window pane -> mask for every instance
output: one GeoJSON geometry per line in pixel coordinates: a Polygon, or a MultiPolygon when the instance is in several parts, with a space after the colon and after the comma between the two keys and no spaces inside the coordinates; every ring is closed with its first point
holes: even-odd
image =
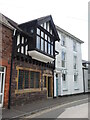
{"type": "Polygon", "coordinates": [[[40,35],[40,29],[37,28],[37,34],[40,35]]]}
{"type": "Polygon", "coordinates": [[[52,29],[50,29],[50,33],[52,36],[52,29]]]}
{"type": "Polygon", "coordinates": [[[45,51],[47,54],[47,42],[45,40],[45,51]]]}
{"type": "Polygon", "coordinates": [[[74,68],[75,70],[77,66],[76,65],[77,58],[78,57],[74,56],[74,68]]]}
{"type": "Polygon", "coordinates": [[[62,74],[62,80],[65,81],[66,79],[66,75],[64,74],[62,74]]]}
{"type": "Polygon", "coordinates": [[[48,33],[49,31],[49,22],[46,23],[47,29],[48,33]]]}
{"type": "Polygon", "coordinates": [[[29,88],[29,71],[25,71],[25,86],[23,87],[28,88],[29,88]]]}
{"type": "Polygon", "coordinates": [[[34,88],[34,72],[30,72],[30,88],[34,88]]]}
{"type": "Polygon", "coordinates": [[[73,41],[73,50],[76,51],[76,43],[77,42],[73,41]]]}
{"type": "Polygon", "coordinates": [[[61,45],[64,46],[65,46],[65,36],[61,36],[61,45]]]}
{"type": "Polygon", "coordinates": [[[3,72],[4,72],[4,67],[0,67],[0,71],[3,72]]]}
{"type": "Polygon", "coordinates": [[[23,85],[24,77],[24,70],[19,70],[19,74],[18,83],[18,89],[23,89],[23,85]]]}
{"type": "Polygon", "coordinates": [[[17,45],[21,44],[20,43],[20,35],[18,35],[17,38],[17,45]]]}
{"type": "Polygon", "coordinates": [[[44,23],[44,29],[46,29],[46,23],[44,23]]]}
{"type": "Polygon", "coordinates": [[[37,36],[36,46],[39,50],[40,48],[40,38],[41,37],[37,36]]]}
{"type": "Polygon", "coordinates": [[[44,87],[46,87],[46,76],[44,76],[44,87]]]}
{"type": "Polygon", "coordinates": [[[28,45],[26,45],[25,49],[25,53],[27,56],[28,52],[28,45]]]}
{"type": "Polygon", "coordinates": [[[48,35],[48,42],[50,42],[50,37],[48,35]]]}
{"type": "Polygon", "coordinates": [[[35,74],[35,88],[39,88],[40,75],[39,71],[38,73],[37,71],[35,74]]]}
{"type": "Polygon", "coordinates": [[[74,75],[74,81],[77,81],[77,75],[74,75]]]}
{"type": "Polygon", "coordinates": [[[48,42],[48,54],[50,54],[50,44],[48,42]]]}
{"type": "Polygon", "coordinates": [[[44,46],[44,42],[42,38],[41,39],[41,50],[43,51],[44,46]]]}
{"type": "Polygon", "coordinates": [[[53,55],[53,45],[51,45],[51,55],[53,55]]]}
{"type": "Polygon", "coordinates": [[[62,60],[62,67],[65,67],[65,61],[62,60]]]}
{"type": "Polygon", "coordinates": [[[45,40],[47,40],[47,35],[45,33],[45,40]]]}
{"type": "Polygon", "coordinates": [[[41,31],[41,37],[44,37],[44,32],[41,31]]]}
{"type": "Polygon", "coordinates": [[[65,60],[65,52],[62,51],[62,60],[65,60]]]}

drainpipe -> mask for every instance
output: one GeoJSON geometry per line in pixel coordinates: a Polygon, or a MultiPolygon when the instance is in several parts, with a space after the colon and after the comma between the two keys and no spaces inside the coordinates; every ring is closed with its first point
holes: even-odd
{"type": "Polygon", "coordinates": [[[13,64],[14,51],[15,46],[14,42],[15,44],[15,39],[16,29],[14,29],[12,40],[12,51],[11,58],[11,62],[10,75],[9,87],[9,91],[8,102],[8,109],[10,109],[11,99],[11,86],[12,76],[13,64]]]}
{"type": "Polygon", "coordinates": [[[83,83],[84,95],[85,93],[85,82],[84,71],[84,67],[83,70],[83,83]]]}

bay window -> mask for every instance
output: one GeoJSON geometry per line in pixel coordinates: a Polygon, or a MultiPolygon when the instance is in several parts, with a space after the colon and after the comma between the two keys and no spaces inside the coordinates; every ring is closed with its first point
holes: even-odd
{"type": "Polygon", "coordinates": [[[52,42],[51,37],[46,34],[38,28],[37,28],[36,41],[36,48],[48,54],[53,56],[53,40],[52,42]]]}

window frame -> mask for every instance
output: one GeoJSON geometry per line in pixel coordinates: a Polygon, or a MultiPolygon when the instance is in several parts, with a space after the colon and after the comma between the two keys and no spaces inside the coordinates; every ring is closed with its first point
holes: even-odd
{"type": "Polygon", "coordinates": [[[73,40],[73,51],[76,52],[77,50],[77,42],[73,40]]]}
{"type": "Polygon", "coordinates": [[[49,55],[52,56],[54,56],[54,52],[52,50],[54,49],[54,42],[52,42],[52,38],[48,35],[42,30],[40,28],[37,28],[37,31],[39,29],[40,31],[40,35],[39,33],[38,35],[36,31],[36,50],[37,49],[43,52],[44,52],[49,55]],[[40,45],[37,45],[38,44],[37,39],[39,36],[40,38],[40,45]],[[43,33],[43,36],[41,36],[41,33],[43,33]],[[40,46],[39,49],[37,46],[40,46]],[[50,44],[50,45],[49,46],[49,44],[50,44]],[[46,45],[47,45],[47,46],[46,47],[46,45]],[[52,47],[51,48],[51,46],[52,46],[52,47]],[[43,47],[43,48],[42,49],[42,47],[43,47]],[[53,46],[53,49],[52,48],[53,46]],[[50,48],[50,49],[49,50],[49,48],[50,48]]]}
{"type": "Polygon", "coordinates": [[[66,82],[66,74],[64,73],[62,73],[62,81],[66,82]],[[65,79],[63,79],[63,74],[64,76],[65,79]]]}
{"type": "Polygon", "coordinates": [[[77,56],[74,55],[73,58],[74,59],[73,62],[73,69],[76,70],[77,68],[77,56]]]}
{"type": "Polygon", "coordinates": [[[64,68],[66,67],[66,53],[67,52],[63,51],[61,53],[61,66],[64,68]],[[65,66],[62,66],[63,65],[62,63],[63,61],[65,66]],[[64,52],[64,58],[63,60],[63,55],[62,55],[64,52]]]}
{"type": "MultiPolygon", "coordinates": [[[[17,83],[16,87],[15,94],[25,93],[30,92],[37,92],[41,91],[41,70],[37,70],[28,68],[20,67],[16,66],[17,73],[16,82],[17,83]],[[29,88],[18,89],[18,82],[19,74],[19,70],[23,70],[26,71],[24,70],[29,71],[29,88]],[[30,88],[30,72],[39,72],[40,73],[39,78],[40,78],[39,81],[39,88],[35,88],[34,86],[34,88],[30,88]]],[[[25,81],[24,79],[24,83],[25,85],[25,81]]],[[[35,81],[35,80],[34,79],[34,81],[35,81]]]]}
{"type": "Polygon", "coordinates": [[[61,35],[61,46],[64,46],[65,48],[66,44],[66,39],[65,35],[61,35]],[[64,45],[63,43],[64,41],[64,45]]]}

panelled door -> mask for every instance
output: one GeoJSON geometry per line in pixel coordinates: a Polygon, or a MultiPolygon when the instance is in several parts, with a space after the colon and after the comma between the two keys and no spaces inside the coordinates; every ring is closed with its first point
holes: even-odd
{"type": "Polygon", "coordinates": [[[3,105],[4,97],[4,91],[5,79],[5,72],[6,68],[1,66],[0,67],[0,107],[4,106],[3,105]]]}

